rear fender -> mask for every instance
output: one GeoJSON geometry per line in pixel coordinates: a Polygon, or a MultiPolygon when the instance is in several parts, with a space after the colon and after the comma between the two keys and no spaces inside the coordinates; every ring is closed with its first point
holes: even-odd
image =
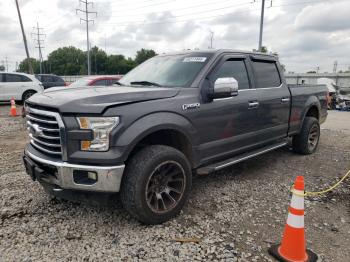
{"type": "Polygon", "coordinates": [[[319,101],[316,96],[313,96],[309,97],[305,104],[304,108],[301,114],[301,120],[299,126],[299,133],[301,129],[306,116],[308,111],[313,107],[316,107],[318,112],[318,116],[320,119],[321,113],[321,106],[319,101]]]}

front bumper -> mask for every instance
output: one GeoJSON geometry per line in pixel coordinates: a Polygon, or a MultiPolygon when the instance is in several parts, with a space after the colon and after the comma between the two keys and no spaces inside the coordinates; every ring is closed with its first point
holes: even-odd
{"type": "Polygon", "coordinates": [[[27,173],[31,176],[33,180],[50,184],[54,186],[54,190],[61,191],[65,189],[99,192],[119,192],[122,178],[125,167],[125,165],[111,166],[95,166],[71,164],[66,162],[49,160],[38,156],[26,150],[25,150],[23,158],[27,173]]]}

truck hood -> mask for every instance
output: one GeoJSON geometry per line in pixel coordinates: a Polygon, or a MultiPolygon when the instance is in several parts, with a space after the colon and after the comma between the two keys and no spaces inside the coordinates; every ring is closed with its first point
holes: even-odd
{"type": "Polygon", "coordinates": [[[42,93],[38,93],[27,99],[28,103],[58,109],[59,112],[64,113],[86,113],[101,114],[106,108],[119,105],[152,100],[168,98],[176,96],[179,91],[179,88],[148,87],[132,87],[122,86],[100,87],[96,87],[86,86],[88,87],[67,88],[49,91],[50,89],[42,93]]]}

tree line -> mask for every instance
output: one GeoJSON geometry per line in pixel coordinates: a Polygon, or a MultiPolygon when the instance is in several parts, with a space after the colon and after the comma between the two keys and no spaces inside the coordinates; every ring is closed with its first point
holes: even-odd
{"type": "MultiPolygon", "coordinates": [[[[124,55],[114,54],[109,55],[104,51],[96,46],[95,46],[90,49],[91,69],[91,74],[97,75],[110,74],[125,74],[139,64],[152,57],[158,54],[152,49],[142,49],[137,52],[134,59],[129,57],[127,59],[124,55]]],[[[42,69],[43,73],[49,73],[59,75],[87,75],[87,52],[72,46],[58,48],[48,55],[47,59],[42,62],[42,69]]],[[[28,60],[24,59],[24,60],[20,62],[17,72],[29,72],[28,60]]],[[[34,73],[36,74],[40,73],[40,61],[34,58],[30,58],[34,73]]]]}

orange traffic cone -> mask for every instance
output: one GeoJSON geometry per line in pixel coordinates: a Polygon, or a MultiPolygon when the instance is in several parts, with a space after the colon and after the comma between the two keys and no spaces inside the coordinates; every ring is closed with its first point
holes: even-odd
{"type": "Polygon", "coordinates": [[[17,116],[17,111],[15,101],[13,97],[11,100],[10,117],[11,116],[17,116]]]}
{"type": "Polygon", "coordinates": [[[284,262],[312,262],[317,261],[318,258],[316,254],[311,251],[306,249],[304,226],[304,178],[303,176],[298,176],[295,181],[291,203],[287,220],[285,227],[281,244],[273,246],[268,250],[270,254],[278,260],[284,262]]]}

